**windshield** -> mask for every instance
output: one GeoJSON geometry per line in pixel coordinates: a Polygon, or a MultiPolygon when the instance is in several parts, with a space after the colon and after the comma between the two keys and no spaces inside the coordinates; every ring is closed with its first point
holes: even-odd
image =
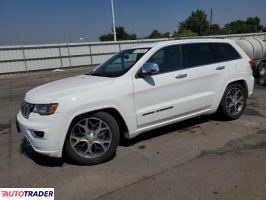
{"type": "Polygon", "coordinates": [[[108,60],[93,71],[90,75],[96,76],[111,77],[116,77],[124,75],[149,49],[147,48],[136,48],[134,49],[130,49],[124,50],[116,54],[108,60]]]}

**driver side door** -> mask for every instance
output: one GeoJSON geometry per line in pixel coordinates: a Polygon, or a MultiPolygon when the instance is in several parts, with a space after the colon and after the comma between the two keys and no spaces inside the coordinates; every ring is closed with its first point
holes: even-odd
{"type": "Polygon", "coordinates": [[[188,69],[184,69],[182,65],[182,54],[180,45],[172,45],[160,49],[154,54],[151,57],[147,62],[154,63],[158,64],[160,72],[158,74],[142,77],[137,77],[133,79],[134,89],[134,99],[138,128],[148,126],[154,124],[160,123],[183,116],[189,112],[189,103],[188,99],[189,91],[189,78],[188,69]]]}

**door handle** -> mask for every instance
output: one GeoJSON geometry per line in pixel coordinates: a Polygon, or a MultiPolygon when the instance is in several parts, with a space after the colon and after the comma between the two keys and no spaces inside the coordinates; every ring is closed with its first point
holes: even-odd
{"type": "Polygon", "coordinates": [[[216,70],[224,70],[225,68],[225,66],[219,66],[221,67],[217,67],[216,70]]]}
{"type": "Polygon", "coordinates": [[[176,79],[180,79],[188,77],[187,76],[187,74],[180,74],[176,76],[176,79]]]}

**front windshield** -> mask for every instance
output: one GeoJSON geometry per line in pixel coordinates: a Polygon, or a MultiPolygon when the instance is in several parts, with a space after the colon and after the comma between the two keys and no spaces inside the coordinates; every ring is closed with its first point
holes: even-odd
{"type": "Polygon", "coordinates": [[[116,54],[100,66],[93,71],[90,75],[96,76],[111,77],[116,77],[124,75],[149,49],[147,48],[136,48],[134,49],[130,49],[124,50],[116,54]]]}

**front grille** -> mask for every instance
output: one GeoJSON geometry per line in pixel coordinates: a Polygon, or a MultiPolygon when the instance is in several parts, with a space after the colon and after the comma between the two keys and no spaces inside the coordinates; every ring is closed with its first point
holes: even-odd
{"type": "Polygon", "coordinates": [[[26,102],[27,101],[23,101],[21,108],[21,112],[23,116],[27,119],[29,118],[29,116],[33,109],[34,105],[26,102]]]}

